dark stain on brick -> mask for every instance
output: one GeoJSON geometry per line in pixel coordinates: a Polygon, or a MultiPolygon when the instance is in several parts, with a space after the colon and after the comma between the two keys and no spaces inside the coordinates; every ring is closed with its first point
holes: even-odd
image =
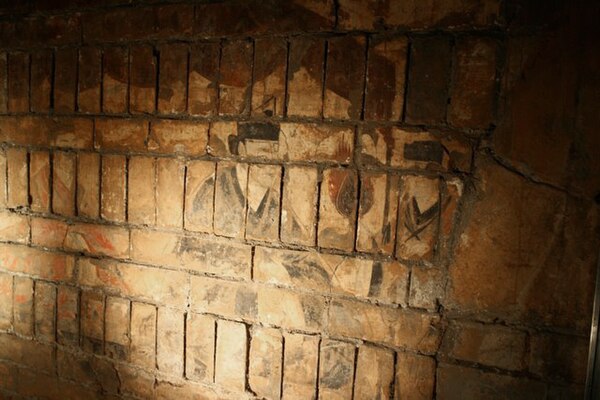
{"type": "Polygon", "coordinates": [[[270,141],[279,142],[280,125],[278,124],[266,122],[267,123],[257,122],[252,123],[238,123],[237,128],[238,134],[228,136],[228,143],[230,154],[239,155],[239,148],[240,144],[246,144],[247,142],[258,141],[270,141]]]}
{"type": "Polygon", "coordinates": [[[403,154],[404,158],[408,160],[416,161],[433,162],[441,164],[443,160],[444,150],[439,141],[415,141],[415,142],[404,144],[403,154]]]}
{"type": "Polygon", "coordinates": [[[381,286],[383,279],[383,275],[382,264],[378,261],[374,261],[372,267],[371,279],[370,282],[368,296],[371,297],[378,295],[380,292],[381,286]]]}
{"type": "Polygon", "coordinates": [[[250,317],[256,317],[257,313],[258,313],[257,296],[255,292],[242,288],[236,292],[236,304],[235,309],[237,314],[241,316],[250,317]]]}

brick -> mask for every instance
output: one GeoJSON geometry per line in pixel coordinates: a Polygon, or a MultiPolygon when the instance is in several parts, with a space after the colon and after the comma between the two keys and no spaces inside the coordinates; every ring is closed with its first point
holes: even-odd
{"type": "Polygon", "coordinates": [[[438,315],[362,303],[343,300],[332,300],[329,310],[328,332],[332,335],[337,335],[352,338],[356,338],[413,350],[425,353],[434,353],[439,345],[441,330],[439,324],[440,320],[438,315]]]}
{"type": "Polygon", "coordinates": [[[81,344],[83,349],[88,352],[92,352],[98,354],[103,354],[104,334],[104,322],[105,300],[103,295],[95,292],[87,291],[82,291],[80,299],[81,303],[81,344]]]}
{"type": "Polygon", "coordinates": [[[158,378],[155,386],[156,398],[167,400],[181,400],[179,399],[192,400],[196,393],[201,393],[202,398],[208,400],[216,400],[232,398],[237,398],[245,395],[237,391],[233,391],[219,387],[209,386],[187,380],[171,377],[165,380],[159,379],[158,378]]]}
{"type": "Polygon", "coordinates": [[[197,312],[215,314],[231,318],[251,318],[256,319],[258,311],[257,308],[257,296],[255,288],[246,283],[220,280],[206,277],[192,276],[191,281],[191,303],[192,310],[197,312]]]}
{"type": "Polygon", "coordinates": [[[459,178],[455,177],[444,180],[442,187],[442,207],[440,219],[440,252],[443,256],[453,251],[452,246],[452,238],[457,225],[462,199],[465,192],[465,183],[459,178]]]}
{"type": "Polygon", "coordinates": [[[373,252],[379,252],[392,255],[394,249],[399,191],[399,180],[397,176],[385,174],[365,172],[361,176],[361,188],[359,206],[356,249],[360,251],[373,252]]]}
{"type": "Polygon", "coordinates": [[[130,47],[130,101],[129,108],[131,113],[151,113],[155,111],[156,105],[157,67],[157,60],[153,47],[146,45],[135,45],[130,47]]]}
{"type": "Polygon", "coordinates": [[[32,211],[43,212],[48,212],[50,209],[50,157],[48,151],[32,151],[30,154],[29,177],[29,182],[31,201],[31,207],[32,211]]]}
{"type": "Polygon", "coordinates": [[[35,281],[34,298],[35,311],[34,316],[34,327],[36,339],[44,341],[48,341],[52,342],[56,340],[56,327],[55,323],[56,309],[56,285],[41,281],[35,281]]]}
{"type": "Polygon", "coordinates": [[[172,114],[183,113],[186,111],[187,91],[188,51],[187,45],[181,44],[164,45],[160,49],[160,55],[158,101],[158,112],[164,114],[172,114]]]}
{"type": "Polygon", "coordinates": [[[122,227],[114,226],[77,223],[69,227],[64,243],[64,248],[71,251],[84,252],[96,255],[104,255],[113,257],[124,258],[128,257],[129,253],[129,234],[128,230],[122,227]]]}
{"type": "Polygon", "coordinates": [[[150,225],[154,225],[156,218],[155,214],[156,208],[155,186],[156,172],[156,162],[154,158],[133,156],[129,159],[128,170],[128,189],[127,210],[128,220],[130,223],[150,225]]]}
{"type": "Polygon", "coordinates": [[[128,49],[117,47],[109,47],[104,50],[103,55],[102,103],[102,111],[105,113],[123,113],[127,112],[127,102],[129,75],[129,54],[128,49]]]}
{"type": "Polygon", "coordinates": [[[478,196],[479,200],[470,211],[470,223],[462,233],[456,247],[454,259],[449,268],[449,281],[446,304],[452,309],[459,308],[463,311],[485,310],[486,315],[499,317],[504,320],[528,320],[536,318],[545,324],[577,330],[583,334],[588,331],[590,306],[594,288],[589,283],[595,267],[595,257],[581,256],[597,246],[592,239],[597,219],[595,212],[590,212],[593,206],[567,200],[562,193],[540,186],[532,185],[520,176],[504,169],[491,160],[483,159],[479,161],[479,182],[485,182],[478,196]],[[563,275],[564,263],[541,255],[553,253],[554,247],[551,243],[556,234],[564,239],[565,254],[572,254],[570,273],[563,275]],[[535,285],[528,284],[523,279],[524,274],[531,276],[535,285]],[[466,285],[466,277],[474,277],[476,283],[466,285]],[[573,298],[568,294],[578,287],[579,295],[573,298]],[[564,224],[556,225],[556,218],[564,219],[564,224]],[[518,268],[515,268],[515,254],[518,254],[518,268]],[[515,226],[521,234],[515,236],[515,226]],[[537,250],[523,252],[523,248],[537,250]]]}
{"type": "Polygon", "coordinates": [[[322,95],[323,87],[323,76],[325,47],[324,40],[320,39],[310,39],[300,38],[291,40],[289,46],[288,85],[287,114],[291,116],[298,116],[321,117],[323,109],[322,95]]]}
{"type": "Polygon", "coordinates": [[[74,112],[76,109],[77,75],[78,54],[76,49],[72,48],[57,49],[55,53],[54,98],[53,102],[55,111],[63,113],[74,112]]]}
{"type": "Polygon", "coordinates": [[[40,145],[47,146],[49,141],[47,133],[39,123],[42,119],[26,115],[22,116],[3,116],[0,120],[0,141],[19,145],[40,145]]]}
{"type": "Polygon", "coordinates": [[[78,15],[53,15],[49,16],[39,16],[22,20],[17,29],[18,35],[17,37],[22,46],[31,47],[36,45],[57,46],[79,43],[80,37],[80,24],[78,15]]]}
{"type": "Polygon", "coordinates": [[[44,135],[48,137],[48,145],[58,147],[81,149],[91,149],[93,144],[93,123],[90,119],[78,118],[38,118],[38,124],[42,126],[33,129],[41,129],[44,135]]]}
{"type": "Polygon", "coordinates": [[[193,115],[208,116],[216,114],[218,94],[217,84],[218,80],[218,72],[220,49],[218,44],[214,43],[207,43],[205,44],[195,44],[190,50],[189,87],[188,112],[193,115]]]}
{"type": "Polygon", "coordinates": [[[121,119],[95,119],[96,138],[95,149],[110,150],[133,152],[142,152],[146,151],[146,140],[149,132],[148,121],[121,119]]]}
{"type": "Polygon", "coordinates": [[[194,8],[192,5],[177,4],[179,5],[164,5],[153,9],[156,17],[155,22],[155,36],[159,38],[165,38],[175,36],[179,37],[184,36],[189,36],[192,32],[194,8]]]}
{"type": "Polygon", "coordinates": [[[48,153],[44,151],[32,151],[29,157],[29,188],[31,199],[31,208],[33,211],[44,212],[50,212],[50,157],[48,153]]]}
{"type": "MultiPolygon", "coordinates": [[[[436,378],[436,363],[434,359],[429,357],[407,353],[397,353],[394,398],[396,400],[404,399],[415,400],[424,400],[433,398],[434,394],[436,378]]],[[[466,398],[472,398],[468,396],[466,398]]]]}
{"type": "Polygon", "coordinates": [[[257,327],[256,326],[251,329],[251,338],[249,354],[248,383],[251,390],[258,396],[276,399],[280,398],[282,370],[283,344],[282,332],[273,329],[257,327]]]}
{"type": "Polygon", "coordinates": [[[451,57],[451,44],[448,38],[441,37],[412,38],[410,60],[408,75],[408,86],[405,121],[416,124],[441,124],[445,122],[450,75],[451,57]]]}
{"type": "Polygon", "coordinates": [[[400,196],[396,251],[396,255],[404,259],[421,259],[428,260],[432,259],[437,243],[438,227],[440,208],[440,202],[439,183],[438,179],[419,176],[402,176],[401,181],[402,188],[400,196]]]}
{"type": "Polygon", "coordinates": [[[161,227],[183,227],[183,221],[184,189],[185,165],[181,160],[176,159],[158,158],[157,163],[156,204],[157,208],[156,219],[157,225],[161,227]]]}
{"type": "Polygon", "coordinates": [[[245,283],[227,281],[204,277],[193,277],[191,283],[192,287],[191,303],[194,310],[198,312],[206,312],[220,315],[230,318],[244,318],[290,329],[298,329],[315,331],[323,328],[325,319],[325,300],[322,296],[300,294],[277,288],[262,286],[255,286],[245,283]]]}
{"type": "MultiPolygon", "coordinates": [[[[75,381],[78,385],[84,385],[90,388],[94,394],[101,390],[107,397],[118,392],[120,384],[115,366],[111,361],[91,355],[85,355],[83,356],[59,349],[57,352],[57,358],[58,372],[59,376],[67,377],[71,380],[75,381]]],[[[74,385],[60,390],[66,398],[89,398],[90,395],[86,392],[82,392],[82,388],[74,385]]],[[[90,398],[97,398],[95,395],[90,398]]]]}
{"type": "Polygon", "coordinates": [[[0,208],[4,208],[7,204],[7,159],[6,154],[4,149],[0,149],[0,208]]]}
{"type": "Polygon", "coordinates": [[[150,135],[148,139],[148,150],[158,153],[187,155],[192,156],[197,156],[206,154],[206,147],[208,143],[208,123],[192,122],[172,120],[160,120],[151,124],[150,135]]]}
{"type": "Polygon", "coordinates": [[[118,222],[124,222],[126,214],[126,180],[127,160],[125,156],[115,155],[104,155],[101,159],[101,193],[100,216],[106,220],[118,222]]]}
{"type": "Polygon", "coordinates": [[[263,159],[287,161],[312,161],[335,162],[346,164],[352,159],[354,133],[352,129],[344,127],[334,127],[329,125],[288,123],[260,122],[213,122],[211,126],[210,134],[209,153],[216,156],[229,157],[254,157],[263,159]]]}
{"type": "MultiPolygon", "coordinates": [[[[493,398],[499,396],[516,400],[540,400],[546,398],[546,384],[542,382],[530,380],[526,378],[514,377],[485,372],[470,368],[443,364],[438,367],[436,392],[438,397],[451,400],[456,400],[470,398],[493,398]]],[[[414,397],[417,399],[430,399],[426,395],[433,394],[433,387],[419,397],[414,397]]],[[[431,385],[433,386],[433,374],[432,372],[431,385]]]]}
{"type": "MultiPolygon", "coordinates": [[[[5,333],[0,333],[0,359],[7,360],[23,365],[30,368],[42,370],[49,374],[54,373],[55,369],[53,359],[53,348],[51,345],[29,340],[5,333]]],[[[25,392],[19,389],[19,393],[26,396],[25,392]]],[[[37,382],[34,380],[27,382],[37,382]]]]}
{"type": "Polygon", "coordinates": [[[123,394],[136,396],[142,398],[154,398],[154,387],[155,379],[153,375],[149,373],[126,364],[122,364],[117,367],[119,378],[121,385],[121,391],[123,394]]]}
{"type": "Polygon", "coordinates": [[[334,255],[321,254],[311,251],[297,251],[255,247],[253,278],[257,281],[286,286],[301,290],[310,290],[325,293],[330,293],[375,299],[380,302],[391,304],[404,304],[408,278],[408,268],[397,262],[381,262],[334,255]]]}
{"type": "Polygon", "coordinates": [[[291,329],[296,329],[308,331],[315,331],[322,330],[325,324],[326,310],[325,299],[319,296],[299,294],[289,291],[267,287],[259,287],[257,292],[258,318],[266,323],[291,329]]]}
{"type": "Polygon", "coordinates": [[[7,148],[5,151],[6,156],[7,178],[7,206],[11,208],[22,207],[27,207],[28,203],[28,192],[27,161],[28,155],[26,150],[17,148],[7,148]]]}
{"type": "Polygon", "coordinates": [[[51,101],[52,70],[53,66],[53,52],[50,50],[44,50],[31,54],[31,74],[30,78],[31,84],[30,110],[34,112],[49,112],[51,101]]]}
{"type": "Polygon", "coordinates": [[[31,397],[49,396],[62,397],[59,395],[58,380],[55,376],[51,376],[35,371],[19,370],[19,375],[17,380],[18,384],[17,389],[21,395],[31,397]],[[34,381],[34,385],[30,383],[34,381]]]}
{"type": "Polygon", "coordinates": [[[228,388],[239,392],[243,392],[246,386],[247,328],[245,324],[222,320],[218,320],[217,325],[216,356],[215,361],[215,383],[228,388]]]}
{"type": "Polygon", "coordinates": [[[467,172],[471,170],[472,147],[470,143],[458,135],[447,135],[436,132],[420,131],[409,131],[394,127],[384,127],[372,129],[365,129],[360,133],[361,151],[361,163],[368,165],[382,165],[405,169],[432,170],[436,171],[443,170],[453,170],[467,172]]]}
{"type": "Polygon", "coordinates": [[[53,253],[17,245],[5,244],[0,244],[0,267],[8,271],[22,273],[43,279],[57,281],[70,281],[73,277],[74,261],[73,257],[62,254],[53,253]]]}
{"type": "Polygon", "coordinates": [[[13,213],[9,211],[0,211],[0,240],[25,244],[29,243],[30,224],[27,216],[13,213]]]}
{"type": "Polygon", "coordinates": [[[128,360],[129,342],[130,303],[130,300],[111,296],[107,296],[106,300],[105,321],[105,351],[106,355],[112,358],[120,360],[128,360]]]}
{"type": "Polygon", "coordinates": [[[30,59],[30,55],[22,52],[14,52],[8,54],[8,110],[12,112],[28,112],[30,107],[29,102],[29,92],[30,88],[29,83],[30,59]]]}
{"type": "MultiPolygon", "coordinates": [[[[586,381],[586,370],[585,365],[588,355],[588,347],[589,343],[587,338],[560,334],[544,333],[532,335],[530,345],[529,362],[529,369],[534,375],[546,380],[551,380],[555,382],[566,382],[578,384],[584,384],[586,381]]],[[[504,352],[511,348],[504,346],[504,352]]],[[[519,346],[519,351],[523,348],[519,346]]]]}
{"type": "Polygon", "coordinates": [[[316,394],[318,359],[320,341],[320,337],[289,333],[284,335],[285,345],[283,383],[283,388],[282,399],[315,398],[316,394]]]}
{"type": "Polygon", "coordinates": [[[99,215],[100,203],[100,155],[96,153],[77,153],[77,210],[79,215],[90,218],[97,218],[99,215]]]}
{"type": "Polygon", "coordinates": [[[59,151],[53,154],[53,162],[52,195],[52,212],[64,216],[75,216],[75,195],[76,161],[76,154],[59,151]]]}
{"type": "Polygon", "coordinates": [[[78,95],[78,111],[86,113],[99,113],[101,109],[101,88],[102,80],[101,76],[102,62],[102,53],[100,49],[93,47],[86,46],[79,49],[79,72],[78,95]]]}
{"type": "Polygon", "coordinates": [[[452,85],[450,92],[450,101],[448,111],[448,122],[455,127],[487,129],[493,121],[496,83],[497,53],[497,43],[490,39],[468,37],[457,41],[455,50],[456,56],[456,64],[453,70],[452,85]]]}
{"type": "Polygon", "coordinates": [[[8,101],[7,80],[8,76],[7,61],[7,54],[4,52],[0,52],[0,113],[7,113],[8,101]]]}
{"type": "Polygon", "coordinates": [[[528,338],[525,332],[501,326],[486,325],[475,323],[455,322],[446,330],[440,350],[441,354],[447,357],[503,369],[517,371],[524,369],[526,345],[528,338]]]}
{"type": "Polygon", "coordinates": [[[78,346],[79,342],[79,292],[77,288],[73,287],[60,285],[58,288],[57,299],[57,342],[63,345],[78,346]]]}
{"type": "Polygon", "coordinates": [[[317,191],[318,187],[317,178],[317,168],[309,167],[291,166],[285,169],[284,174],[281,220],[281,230],[280,234],[282,242],[305,245],[315,245],[316,237],[316,217],[317,191]]]}
{"type": "Polygon", "coordinates": [[[27,277],[15,276],[14,280],[13,313],[13,327],[15,332],[21,335],[29,337],[33,336],[33,289],[34,281],[27,277]]]}
{"type": "Polygon", "coordinates": [[[187,313],[186,343],[186,377],[193,380],[199,380],[204,382],[211,383],[214,375],[214,361],[215,347],[216,321],[212,316],[192,313],[187,313]]]}
{"type": "Polygon", "coordinates": [[[131,337],[130,362],[137,365],[152,369],[156,368],[155,356],[156,346],[156,307],[148,304],[133,302],[131,312],[131,337]]]}
{"type": "Polygon", "coordinates": [[[361,345],[358,350],[356,367],[355,388],[354,392],[355,398],[364,399],[372,398],[389,399],[391,389],[394,379],[394,354],[388,350],[367,345],[361,345]]]}
{"type": "Polygon", "coordinates": [[[132,297],[149,302],[168,305],[181,308],[185,306],[188,283],[186,275],[181,272],[116,262],[111,260],[97,260],[89,258],[80,258],[78,262],[79,272],[78,282],[82,285],[103,290],[110,293],[121,296],[132,297]]]}
{"type": "Polygon", "coordinates": [[[19,370],[19,375],[17,380],[18,384],[17,389],[20,394],[24,396],[34,397],[45,396],[49,397],[54,396],[59,397],[58,379],[54,376],[50,376],[36,371],[19,370]],[[30,382],[34,382],[36,384],[31,384],[30,382]]]}
{"type": "Polygon", "coordinates": [[[500,14],[500,2],[496,0],[488,0],[481,2],[471,2],[455,1],[445,2],[441,5],[432,0],[422,1],[393,1],[383,4],[373,1],[341,0],[339,7],[339,27],[344,30],[379,30],[382,26],[389,27],[400,27],[416,29],[439,28],[482,27],[495,25],[500,14]]]}
{"type": "Polygon", "coordinates": [[[365,92],[365,102],[364,119],[369,120],[401,120],[403,115],[406,75],[406,69],[408,42],[406,37],[390,38],[383,36],[375,36],[369,43],[367,67],[367,82],[365,92]]]}
{"type": "Polygon", "coordinates": [[[355,346],[349,343],[327,339],[323,339],[320,346],[319,369],[319,395],[325,398],[338,399],[344,399],[351,398],[353,389],[354,382],[355,346]]]}
{"type": "Polygon", "coordinates": [[[279,234],[280,198],[281,178],[281,167],[268,165],[250,165],[248,175],[248,183],[246,229],[245,235],[247,239],[251,239],[269,241],[277,241],[279,234]]]}
{"type": "Polygon", "coordinates": [[[251,246],[244,244],[239,244],[231,242],[210,240],[202,238],[196,238],[182,237],[179,242],[179,257],[182,267],[189,270],[231,277],[247,279],[250,277],[251,259],[251,246]]]}
{"type": "Polygon", "coordinates": [[[325,1],[294,1],[276,5],[259,1],[251,1],[238,4],[224,3],[217,3],[199,4],[197,8],[194,29],[195,34],[202,36],[215,37],[234,35],[235,36],[247,36],[256,34],[275,33],[288,33],[301,31],[308,32],[332,30],[334,25],[333,0],[325,1]],[[237,24],[230,24],[232,20],[244,22],[237,24]],[[276,25],[271,21],[277,21],[276,25]]]}
{"type": "Polygon", "coordinates": [[[446,272],[437,268],[413,268],[411,274],[411,280],[409,298],[409,306],[417,308],[424,308],[430,310],[436,310],[439,305],[443,303],[443,298],[446,285],[446,272]]]}
{"type": "Polygon", "coordinates": [[[363,91],[365,80],[365,52],[366,41],[364,36],[345,36],[328,39],[326,76],[324,93],[323,114],[325,118],[338,119],[360,119],[362,114],[363,96],[363,91]]]}
{"type": "Polygon", "coordinates": [[[154,31],[154,16],[150,7],[139,8],[125,8],[111,9],[100,12],[96,11],[90,12],[83,14],[81,18],[82,24],[82,37],[84,42],[107,41],[127,41],[145,38],[151,35],[154,31]],[[127,24],[122,22],[127,20],[127,24]]]}
{"type": "Polygon", "coordinates": [[[328,169],[323,172],[323,181],[321,185],[321,195],[319,213],[318,240],[318,245],[324,247],[333,248],[350,251],[354,248],[355,224],[357,201],[357,177],[355,171],[346,169],[337,168],[333,169],[328,169]]]}
{"type": "Polygon", "coordinates": [[[18,376],[18,372],[19,372],[17,367],[9,363],[5,362],[0,362],[0,389],[16,392],[16,388],[18,376]]]}
{"type": "Polygon", "coordinates": [[[184,224],[186,230],[201,232],[212,232],[213,222],[213,212],[215,184],[215,172],[216,166],[214,162],[204,161],[192,161],[187,164],[186,184],[185,191],[185,207],[184,224]]]}
{"type": "Polygon", "coordinates": [[[184,363],[183,359],[184,351],[184,331],[185,315],[179,312],[164,308],[159,308],[157,318],[157,365],[158,369],[171,375],[182,376],[184,371],[184,363]]]}
{"type": "Polygon", "coordinates": [[[255,50],[253,71],[252,102],[252,115],[257,116],[275,116],[279,117],[283,116],[285,101],[286,71],[287,67],[287,42],[280,38],[265,38],[255,40],[254,46],[255,50]]]}
{"type": "Polygon", "coordinates": [[[83,384],[99,391],[101,388],[100,376],[96,376],[97,370],[96,372],[94,360],[98,360],[89,355],[81,356],[59,348],[56,355],[57,361],[58,376],[67,377],[79,384],[83,384]]]}
{"type": "Polygon", "coordinates": [[[227,41],[222,44],[219,77],[219,115],[232,115],[245,114],[249,113],[251,87],[253,56],[253,44],[249,41],[227,41]]]}
{"type": "Polygon", "coordinates": [[[12,328],[13,322],[13,317],[12,313],[13,307],[13,275],[4,272],[0,272],[0,300],[2,300],[0,303],[0,329],[4,330],[8,330],[12,328]]]}
{"type": "Polygon", "coordinates": [[[247,206],[247,198],[248,164],[236,163],[228,161],[217,162],[215,197],[214,224],[214,232],[219,235],[239,238],[243,237],[245,218],[247,206]]]}

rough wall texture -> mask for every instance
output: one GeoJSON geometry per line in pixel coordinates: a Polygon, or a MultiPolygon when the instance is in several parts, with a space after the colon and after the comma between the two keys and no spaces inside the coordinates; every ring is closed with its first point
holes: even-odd
{"type": "Polygon", "coordinates": [[[599,239],[597,195],[600,185],[600,74],[600,58],[596,47],[598,6],[565,6],[557,2],[481,0],[323,0],[175,2],[108,0],[94,3],[78,0],[29,0],[0,7],[0,398],[271,399],[564,399],[581,397],[599,239]]]}

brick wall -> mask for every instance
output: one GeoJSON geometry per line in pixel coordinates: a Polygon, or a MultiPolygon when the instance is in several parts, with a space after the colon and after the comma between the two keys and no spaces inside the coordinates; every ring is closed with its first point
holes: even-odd
{"type": "Polygon", "coordinates": [[[582,396],[598,243],[598,206],[592,200],[600,186],[598,152],[599,61],[592,38],[597,9],[494,0],[411,1],[337,0],[166,2],[107,0],[102,2],[30,0],[0,7],[0,398],[239,399],[247,398],[290,399],[564,399],[582,396]]]}

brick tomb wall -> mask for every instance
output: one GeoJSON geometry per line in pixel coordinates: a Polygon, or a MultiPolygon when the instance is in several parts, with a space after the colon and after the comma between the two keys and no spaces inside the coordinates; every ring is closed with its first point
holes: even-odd
{"type": "MultiPolygon", "coordinates": [[[[104,1],[91,7],[85,1],[29,1],[1,7],[0,22],[0,398],[229,399],[257,398],[280,399],[541,399],[578,398],[584,381],[598,231],[596,206],[592,202],[599,168],[593,155],[598,82],[597,70],[569,63],[567,41],[579,35],[571,23],[549,24],[565,10],[552,8],[540,17],[528,6],[512,1],[400,1],[316,0],[143,4],[137,1],[104,1]],[[562,96],[571,89],[581,100],[573,106],[562,96]],[[594,79],[553,81],[570,73],[594,79]],[[544,161],[539,149],[547,147],[553,162],[544,161]],[[557,88],[554,96],[545,94],[550,79],[557,88]],[[570,130],[562,127],[576,117],[579,122],[570,130]],[[546,38],[547,28],[560,33],[546,38]]],[[[584,51],[585,66],[599,61],[584,51]]]]}

